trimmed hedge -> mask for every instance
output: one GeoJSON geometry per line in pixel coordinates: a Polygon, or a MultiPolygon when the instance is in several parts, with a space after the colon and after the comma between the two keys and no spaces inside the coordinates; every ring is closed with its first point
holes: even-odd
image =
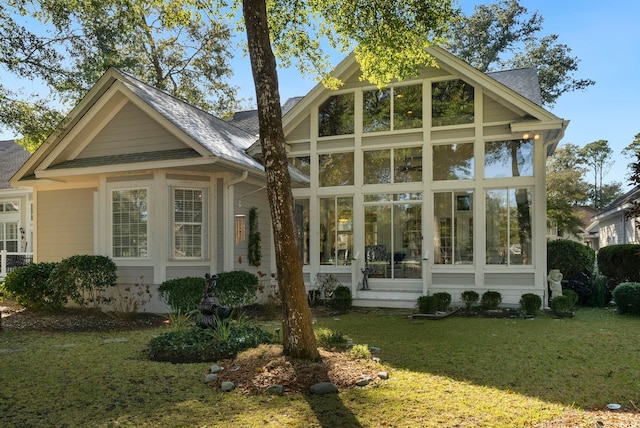
{"type": "Polygon", "coordinates": [[[604,247],[599,250],[597,260],[599,272],[603,275],[611,279],[614,284],[620,284],[626,282],[640,282],[640,245],[636,244],[624,244],[620,245],[613,245],[604,247]]]}
{"type": "Polygon", "coordinates": [[[541,297],[535,294],[531,293],[527,293],[522,295],[519,303],[521,312],[525,315],[536,315],[539,311],[542,305],[542,301],[541,297]]]}
{"type": "Polygon", "coordinates": [[[57,263],[31,263],[29,265],[15,269],[7,275],[4,285],[5,291],[21,305],[27,308],[34,309],[60,309],[66,304],[71,293],[70,289],[54,286],[50,281],[51,274],[57,266],[57,263]]]}
{"type": "Polygon", "coordinates": [[[591,275],[595,261],[595,251],[591,248],[583,244],[569,240],[560,239],[547,242],[547,270],[559,269],[562,274],[564,279],[568,280],[582,274],[591,275]]]}
{"type": "Polygon", "coordinates": [[[484,309],[491,310],[497,310],[502,301],[502,297],[500,292],[495,291],[487,291],[482,294],[481,300],[481,305],[484,309]]]}
{"type": "Polygon", "coordinates": [[[54,288],[72,290],[70,298],[76,303],[82,307],[92,306],[97,307],[104,303],[108,303],[109,299],[105,298],[103,294],[107,288],[115,286],[117,282],[117,268],[114,262],[108,256],[92,255],[75,255],[64,259],[58,263],[55,269],[51,274],[50,280],[54,288]]]}
{"type": "Polygon", "coordinates": [[[186,314],[194,310],[198,309],[199,304],[203,297],[206,285],[204,277],[185,277],[168,280],[162,283],[158,289],[161,297],[169,304],[174,312],[186,314]]]}
{"type": "Polygon", "coordinates": [[[626,282],[618,285],[613,291],[613,295],[617,308],[618,314],[640,314],[640,283],[634,282],[626,282]]]}
{"type": "Polygon", "coordinates": [[[215,290],[214,291],[222,306],[234,308],[245,306],[253,303],[256,297],[256,292],[259,281],[256,275],[246,271],[239,271],[220,272],[218,276],[215,290]]]}

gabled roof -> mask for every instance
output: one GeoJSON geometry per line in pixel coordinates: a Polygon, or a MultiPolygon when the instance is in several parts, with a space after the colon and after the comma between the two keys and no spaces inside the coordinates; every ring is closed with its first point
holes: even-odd
{"type": "Polygon", "coordinates": [[[0,141],[0,189],[6,189],[10,188],[9,182],[11,178],[15,173],[25,162],[31,154],[13,140],[6,140],[4,141],[0,141]]]}
{"type": "MultiPolygon", "coordinates": [[[[258,113],[256,109],[252,110],[243,111],[234,113],[228,121],[234,125],[258,137],[259,132],[258,113]]],[[[287,114],[303,97],[301,96],[288,98],[281,108],[283,116],[287,114]]]]}
{"type": "Polygon", "coordinates": [[[488,72],[485,74],[516,92],[538,105],[542,106],[542,101],[541,90],[537,70],[534,68],[521,68],[519,69],[505,70],[493,72],[488,72]]]}
{"type": "Polygon", "coordinates": [[[620,212],[630,207],[631,204],[635,201],[640,201],[640,185],[633,188],[629,191],[623,195],[617,198],[610,203],[599,212],[595,218],[599,220],[620,212]]]}
{"type": "Polygon", "coordinates": [[[167,93],[149,85],[128,74],[115,69],[109,69],[76,107],[68,115],[58,134],[52,134],[16,174],[13,181],[45,177],[58,171],[66,170],[81,174],[83,169],[126,164],[140,164],[171,160],[175,163],[189,164],[196,161],[202,164],[219,162],[235,168],[252,170],[261,174],[264,170],[263,166],[244,151],[255,141],[255,136],[192,105],[178,99],[167,93]],[[139,153],[87,158],[78,157],[81,149],[72,150],[67,147],[73,143],[73,137],[93,118],[107,116],[100,110],[112,100],[117,100],[119,96],[125,100],[111,103],[121,108],[127,102],[131,102],[140,108],[184,144],[183,149],[139,153]]]}

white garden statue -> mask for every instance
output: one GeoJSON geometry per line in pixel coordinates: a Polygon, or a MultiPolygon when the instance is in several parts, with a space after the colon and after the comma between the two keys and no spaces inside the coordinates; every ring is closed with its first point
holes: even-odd
{"type": "Polygon", "coordinates": [[[557,296],[563,296],[561,282],[564,275],[557,269],[551,269],[547,277],[549,285],[551,291],[550,300],[557,296]]]}

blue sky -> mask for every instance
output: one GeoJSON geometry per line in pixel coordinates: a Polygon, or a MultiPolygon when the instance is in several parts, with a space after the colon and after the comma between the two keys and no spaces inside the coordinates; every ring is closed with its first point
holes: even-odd
{"type": "MultiPolygon", "coordinates": [[[[556,0],[520,0],[521,4],[531,11],[539,11],[544,18],[542,35],[553,33],[559,35],[559,42],[566,44],[572,49],[572,54],[580,59],[579,70],[575,77],[595,80],[596,84],[583,91],[572,92],[561,96],[551,111],[558,116],[571,121],[562,143],[570,143],[581,146],[600,139],[608,140],[614,152],[615,164],[605,178],[607,182],[618,181],[623,183],[623,188],[627,188],[626,176],[628,160],[623,158],[620,151],[633,140],[634,135],[640,132],[640,123],[637,104],[640,92],[640,33],[637,29],[637,20],[640,15],[640,3],[636,0],[583,0],[579,2],[556,0]]],[[[283,102],[289,97],[304,95],[317,84],[311,78],[305,78],[294,69],[279,71],[280,91],[283,102]]],[[[241,88],[240,96],[246,99],[255,98],[248,60],[238,58],[234,63],[235,77],[232,82],[241,88]]],[[[489,4],[491,1],[469,0],[459,0],[460,5],[466,13],[470,13],[476,4],[489,4]]],[[[0,140],[9,139],[15,136],[0,129],[0,140]]],[[[20,86],[29,88],[32,82],[15,82],[20,86]]],[[[5,84],[9,76],[0,76],[5,84]]],[[[336,56],[335,64],[343,58],[336,56]]]]}

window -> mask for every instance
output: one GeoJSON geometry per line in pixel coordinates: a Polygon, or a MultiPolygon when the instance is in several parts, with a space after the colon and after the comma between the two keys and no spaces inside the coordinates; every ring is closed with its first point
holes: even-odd
{"type": "Polygon", "coordinates": [[[18,227],[18,222],[0,222],[0,250],[5,250],[9,252],[18,252],[19,248],[18,227]]]}
{"type": "Polygon", "coordinates": [[[434,222],[435,226],[434,237],[434,264],[473,264],[474,259],[473,254],[474,243],[473,236],[474,219],[473,212],[473,191],[460,191],[458,192],[440,192],[434,194],[434,222]]]}
{"type": "Polygon", "coordinates": [[[174,248],[174,258],[203,258],[204,254],[203,245],[205,241],[204,237],[205,227],[204,219],[206,218],[205,213],[206,204],[204,200],[204,189],[174,188],[173,192],[174,248]]]}
{"type": "Polygon", "coordinates": [[[329,198],[320,198],[320,265],[347,265],[351,264],[352,249],[353,201],[352,197],[331,197],[329,198]]]}
{"type": "Polygon", "coordinates": [[[319,137],[350,134],[354,134],[354,93],[335,95],[328,98],[319,108],[319,116],[318,120],[319,132],[319,137]]]}
{"type": "Polygon", "coordinates": [[[516,188],[488,190],[486,194],[486,250],[487,264],[514,265],[531,265],[532,245],[532,207],[533,193],[531,188],[516,188]]]}
{"type": "Polygon", "coordinates": [[[289,163],[305,175],[310,176],[310,164],[311,166],[310,156],[300,156],[298,157],[293,157],[289,158],[289,163]]]}
{"type": "Polygon", "coordinates": [[[349,153],[335,153],[319,155],[319,184],[321,187],[332,186],[338,186],[353,185],[354,181],[354,174],[353,170],[354,160],[354,156],[353,151],[349,153]]]}
{"type": "Polygon", "coordinates": [[[422,85],[412,85],[391,88],[371,90],[363,92],[363,132],[372,132],[421,128],[422,126],[422,85]],[[391,119],[393,115],[393,122],[391,119]]]}
{"type": "Polygon", "coordinates": [[[127,190],[116,190],[112,191],[112,251],[113,257],[120,258],[143,258],[148,256],[147,239],[148,209],[148,202],[147,189],[131,189],[127,190]]]}
{"type": "Polygon", "coordinates": [[[440,126],[464,124],[474,123],[474,88],[461,80],[448,80],[450,81],[434,82],[432,85],[432,126],[440,126]]]}
{"type": "Polygon", "coordinates": [[[369,270],[369,278],[421,278],[422,230],[421,223],[422,195],[418,193],[405,193],[401,194],[383,194],[365,195],[365,259],[366,265],[369,270]]]}
{"type": "Polygon", "coordinates": [[[527,139],[525,140],[514,140],[487,142],[485,144],[485,178],[499,178],[510,177],[533,176],[533,139],[527,139]]]}
{"type": "Polygon", "coordinates": [[[7,202],[0,202],[0,213],[17,213],[19,210],[19,202],[17,201],[9,201],[7,202]]]}
{"type": "Polygon", "coordinates": [[[414,148],[408,148],[366,151],[363,153],[364,165],[364,184],[379,184],[388,183],[417,182],[422,181],[422,147],[416,147],[414,148]]]}
{"type": "Polygon", "coordinates": [[[309,246],[310,241],[309,224],[309,199],[304,200],[295,200],[294,207],[294,215],[296,240],[300,253],[303,264],[308,265],[310,261],[309,246]]]}
{"type": "Polygon", "coordinates": [[[474,179],[474,147],[473,143],[465,143],[463,144],[451,144],[437,145],[433,147],[433,180],[451,180],[474,179]]]}

